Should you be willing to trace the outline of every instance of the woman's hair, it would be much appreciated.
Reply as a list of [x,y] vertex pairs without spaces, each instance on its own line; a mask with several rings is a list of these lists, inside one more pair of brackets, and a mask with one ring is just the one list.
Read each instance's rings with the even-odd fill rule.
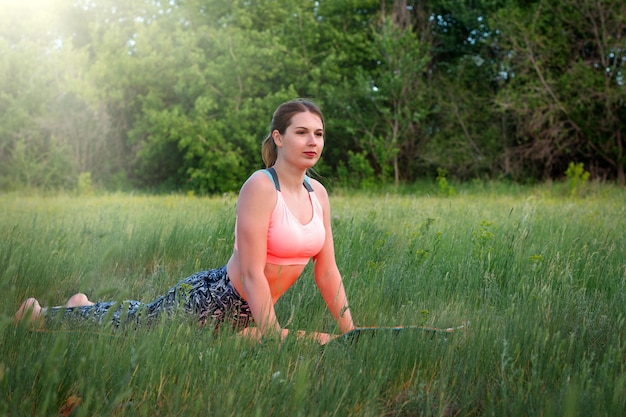
[[275,111],[272,118],[268,135],[264,140],[262,144],[262,158],[267,168],[271,167],[275,164],[277,157],[277,147],[272,137],[272,133],[275,129],[282,135],[291,124],[293,116],[299,113],[308,112],[315,114],[320,118],[324,127],[324,118],[321,111],[317,105],[311,101],[306,99],[294,99],[280,105]]

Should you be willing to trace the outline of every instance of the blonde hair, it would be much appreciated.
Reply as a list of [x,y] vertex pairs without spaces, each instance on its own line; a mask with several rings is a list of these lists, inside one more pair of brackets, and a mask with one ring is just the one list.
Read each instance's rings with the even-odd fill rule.
[[262,157],[267,169],[275,164],[277,157],[277,147],[272,136],[273,131],[276,130],[282,135],[291,124],[293,116],[299,113],[308,112],[315,114],[320,118],[324,127],[324,118],[320,109],[316,104],[309,100],[300,98],[289,101],[282,104],[275,110],[270,124],[269,133],[262,143]]

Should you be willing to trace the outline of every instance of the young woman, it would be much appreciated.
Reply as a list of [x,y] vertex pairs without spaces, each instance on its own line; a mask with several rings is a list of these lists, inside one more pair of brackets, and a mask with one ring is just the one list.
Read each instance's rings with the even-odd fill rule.
[[[335,259],[328,194],[322,184],[306,175],[307,170],[313,167],[319,159],[324,147],[324,120],[320,109],[311,101],[298,99],[281,104],[274,113],[269,132],[262,145],[262,155],[267,169],[254,172],[242,186],[237,204],[234,251],[226,266],[217,269],[199,272],[185,279],[151,303],[146,304],[132,300],[124,303],[104,302],[93,303],[83,294],[73,295],[63,307],[42,308],[36,299],[30,298],[23,303],[16,314],[18,320],[28,316],[34,321],[61,315],[65,317],[92,318],[98,321],[110,319],[114,325],[130,321],[149,323],[164,313],[169,313],[182,306],[186,312],[196,315],[202,324],[209,320],[218,326],[227,319],[242,329],[242,333],[250,337],[275,336],[285,337],[289,331],[280,327],[273,306],[296,281],[309,261],[313,259],[315,280],[319,291],[342,333],[352,330],[354,326],[342,280]],[[334,337],[326,333],[311,333],[312,337],[323,344]],[[249,327],[252,321],[256,327]]]

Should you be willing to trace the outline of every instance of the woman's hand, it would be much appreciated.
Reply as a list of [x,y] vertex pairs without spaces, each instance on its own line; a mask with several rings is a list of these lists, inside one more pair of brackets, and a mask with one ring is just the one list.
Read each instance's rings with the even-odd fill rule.
[[[307,332],[301,330],[295,331],[298,339],[308,338],[313,340],[320,344],[320,345],[324,345],[329,342],[338,337],[340,335],[335,335],[327,333],[319,332]],[[261,341],[263,336],[259,329],[256,327],[248,327],[239,332],[240,336],[241,335],[252,340]],[[281,329],[280,336],[282,341],[286,339],[289,333],[289,329]]]
[[336,335],[327,333],[322,333],[314,332],[312,335],[315,340],[323,346],[324,345],[338,337],[340,335]]
[[240,335],[248,339],[256,341],[261,341],[262,335],[262,334],[257,327],[247,327],[245,328],[239,332],[239,336]]

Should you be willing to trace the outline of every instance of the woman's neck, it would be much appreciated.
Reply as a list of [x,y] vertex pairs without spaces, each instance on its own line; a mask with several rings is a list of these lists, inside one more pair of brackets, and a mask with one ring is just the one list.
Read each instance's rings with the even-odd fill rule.
[[292,191],[299,191],[302,187],[306,173],[306,170],[302,170],[286,164],[282,164],[278,160],[277,163],[273,166],[276,171],[279,178],[279,182],[282,190],[284,188]]

